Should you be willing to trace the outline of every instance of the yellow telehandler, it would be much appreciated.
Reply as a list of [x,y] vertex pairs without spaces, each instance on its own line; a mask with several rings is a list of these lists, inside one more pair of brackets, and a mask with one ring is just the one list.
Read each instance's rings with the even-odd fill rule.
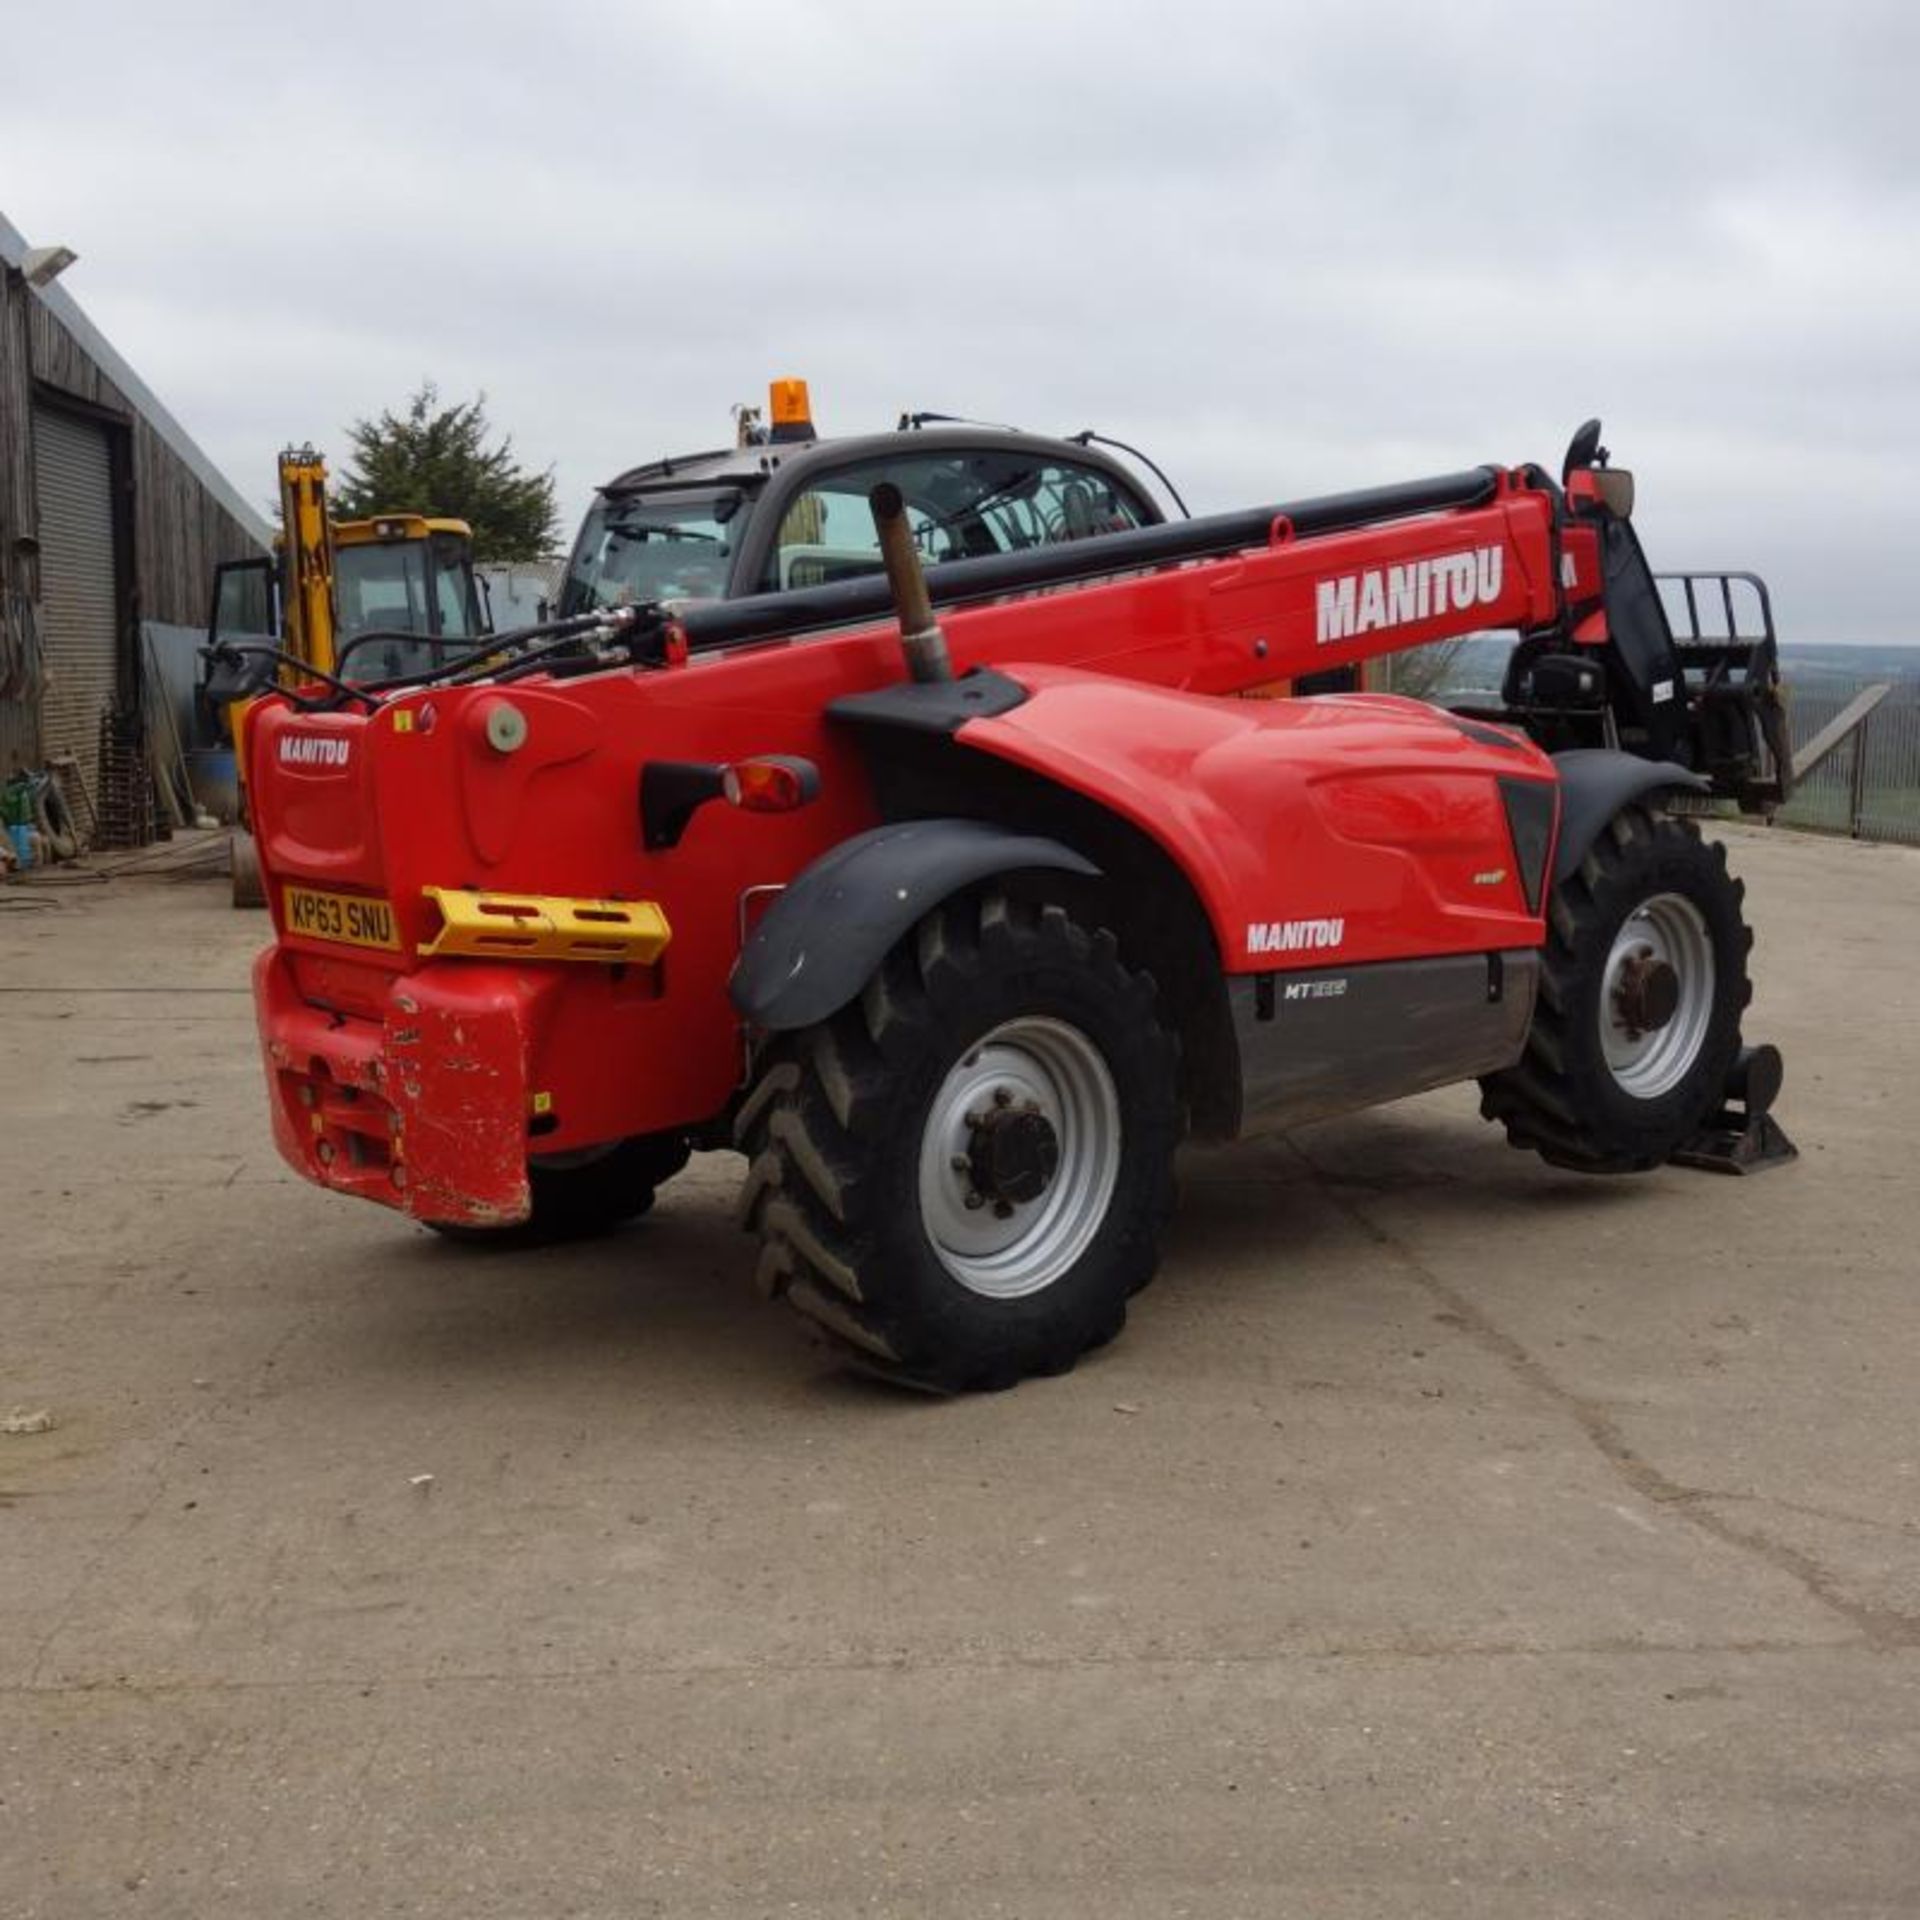
[[[431,668],[487,632],[489,624],[474,566],[472,528],[463,520],[404,512],[337,521],[328,514],[326,462],[311,446],[286,449],[278,459],[282,531],[272,556],[224,563],[215,569],[208,642],[270,643],[322,675],[339,674],[345,655],[353,678],[373,681]],[[244,783],[236,770],[239,811],[233,834],[233,896],[236,907],[264,905],[257,860],[247,822]],[[222,715],[240,768],[243,764],[245,715],[250,702],[233,702]],[[289,686],[299,677],[291,666],[281,669],[281,683]]]

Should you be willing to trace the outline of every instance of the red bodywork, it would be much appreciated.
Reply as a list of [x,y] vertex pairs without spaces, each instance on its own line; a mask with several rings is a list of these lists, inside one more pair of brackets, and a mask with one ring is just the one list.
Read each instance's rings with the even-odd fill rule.
[[[247,777],[277,936],[254,975],[278,1147],[307,1177],[435,1220],[494,1225],[525,1215],[528,1159],[721,1117],[743,1080],[746,1042],[726,989],[754,905],[881,814],[858,740],[825,717],[828,701],[900,680],[899,636],[891,625],[694,656],[687,665],[412,692],[367,712],[306,713],[269,701],[249,724]],[[1193,883],[1228,973],[1324,965],[1325,953],[1265,951],[1251,929],[1319,917],[1343,922],[1342,963],[1538,946],[1543,934],[1515,875],[1496,779],[1554,780],[1551,761],[1518,736],[1465,728],[1415,702],[1362,694],[1301,701],[1223,698],[1468,630],[1544,626],[1600,594],[1592,535],[1554,527],[1551,497],[1514,472],[1485,506],[1297,541],[1278,523],[1267,546],[1222,559],[945,613],[955,669],[991,665],[1031,691],[1024,706],[961,727],[960,745],[1033,770],[1100,803],[1156,839]],[[651,967],[414,957],[437,929],[427,886],[658,902],[671,926],[671,945]],[[724,761],[778,752],[819,766],[819,801],[781,816],[702,806],[671,850],[644,848],[637,795],[645,761]],[[364,951],[288,927],[288,882],[392,903],[398,949]],[[1342,579],[1451,558],[1459,605],[1422,603],[1405,573],[1384,627],[1363,585],[1343,604]],[[488,745],[488,709],[505,699],[526,718],[526,745],[507,755]]]

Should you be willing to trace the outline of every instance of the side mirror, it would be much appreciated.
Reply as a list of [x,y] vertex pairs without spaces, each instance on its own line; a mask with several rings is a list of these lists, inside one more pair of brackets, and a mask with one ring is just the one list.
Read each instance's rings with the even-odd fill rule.
[[272,651],[241,647],[217,642],[214,646],[200,650],[207,668],[204,684],[207,701],[217,712],[234,702],[252,700],[276,685],[277,662]]
[[1601,504],[1616,518],[1624,521],[1630,519],[1633,511],[1635,492],[1632,471],[1613,468],[1601,468],[1593,471],[1592,478],[1596,495]]
[[1634,502],[1634,481],[1631,471],[1602,467],[1574,470],[1568,477],[1566,496],[1576,511],[1592,512],[1596,510],[1613,518],[1626,520],[1631,518]]

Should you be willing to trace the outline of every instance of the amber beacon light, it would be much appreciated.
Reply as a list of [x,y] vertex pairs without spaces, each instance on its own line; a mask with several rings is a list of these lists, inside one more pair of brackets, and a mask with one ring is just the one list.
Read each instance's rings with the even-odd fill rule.
[[816,437],[811,415],[810,400],[806,380],[797,378],[772,380],[769,391],[770,439],[775,442],[810,441]]

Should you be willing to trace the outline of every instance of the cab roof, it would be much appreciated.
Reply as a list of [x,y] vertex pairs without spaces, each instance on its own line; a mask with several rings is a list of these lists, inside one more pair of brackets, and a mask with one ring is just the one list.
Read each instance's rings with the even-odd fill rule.
[[471,524],[461,519],[408,512],[395,512],[334,521],[331,530],[336,546],[415,541],[437,534],[451,534],[469,540],[472,536]]
[[683,491],[723,485],[756,492],[776,474],[791,476],[817,466],[913,453],[998,451],[1034,453],[1101,470],[1121,480],[1131,494],[1144,492],[1139,476],[1097,447],[1076,441],[1006,429],[967,425],[934,425],[865,435],[760,444],[674,457],[632,467],[603,485],[601,494],[611,496]]

